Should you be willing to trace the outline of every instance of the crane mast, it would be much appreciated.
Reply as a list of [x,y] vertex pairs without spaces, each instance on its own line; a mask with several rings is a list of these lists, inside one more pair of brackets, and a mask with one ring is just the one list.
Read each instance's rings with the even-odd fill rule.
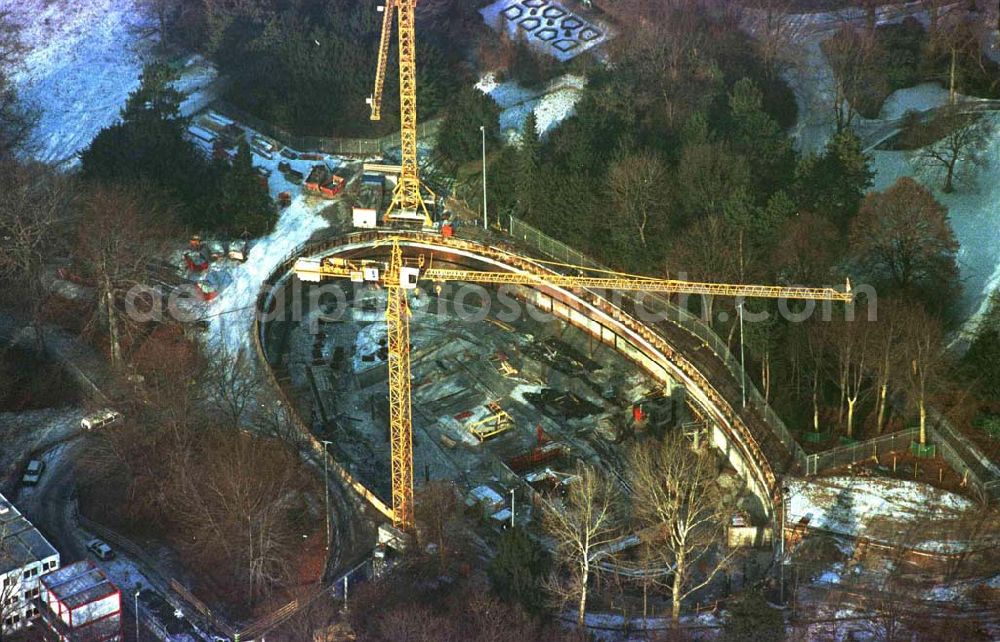
[[608,289],[685,294],[708,294],[738,297],[783,298],[850,302],[854,299],[848,280],[845,290],[834,289],[692,282],[615,273],[611,276],[585,276],[586,268],[577,266],[580,275],[552,274],[424,268],[422,257],[418,267],[405,264],[399,237],[389,238],[391,249],[388,263],[375,261],[353,262],[341,259],[299,258],[292,269],[302,281],[317,282],[327,278],[342,278],[357,282],[372,278],[386,289],[387,301],[385,320],[387,325],[393,522],[396,527],[413,528],[413,469],[410,343],[408,291],[416,288],[417,280],[469,282],[473,283]]
[[379,120],[381,116],[381,104],[389,53],[393,15],[397,17],[401,143],[401,169],[390,205],[385,214],[385,220],[396,219],[419,221],[430,227],[432,222],[423,193],[425,189],[420,180],[417,150],[417,97],[415,9],[417,0],[386,0],[383,12],[382,28],[374,91],[369,99],[372,120]]
[[413,471],[410,349],[409,320],[410,312],[407,293],[403,286],[403,266],[402,251],[397,240],[393,240],[389,263],[384,280],[387,294],[386,320],[388,345],[388,368],[392,498],[394,525],[407,527],[413,525]]

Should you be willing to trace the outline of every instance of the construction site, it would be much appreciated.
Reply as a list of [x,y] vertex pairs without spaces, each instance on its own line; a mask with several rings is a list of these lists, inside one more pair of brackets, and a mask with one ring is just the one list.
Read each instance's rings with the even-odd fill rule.
[[[452,284],[439,292],[418,290],[412,297],[410,327],[413,413],[412,417],[414,473],[417,485],[430,480],[454,480],[469,498],[477,491],[500,526],[511,521],[510,492],[525,498],[536,492],[552,492],[571,482],[576,460],[604,465],[621,474],[622,446],[638,433],[658,434],[681,425],[696,425],[681,387],[651,378],[619,351],[559,318],[505,292]],[[274,322],[266,333],[268,359],[288,381],[316,437],[327,442],[337,460],[388,504],[391,498],[387,328],[383,317],[387,302],[386,289],[363,285],[329,284],[305,286],[303,299],[319,298],[320,305],[297,322]],[[515,522],[528,521],[530,503],[514,515]],[[760,505],[753,512],[763,517]]]

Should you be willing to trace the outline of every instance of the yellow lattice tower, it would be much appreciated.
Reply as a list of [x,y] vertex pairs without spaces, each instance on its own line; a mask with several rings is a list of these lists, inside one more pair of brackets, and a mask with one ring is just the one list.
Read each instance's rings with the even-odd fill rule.
[[379,120],[381,115],[381,102],[387,66],[393,11],[398,17],[399,78],[400,82],[401,170],[391,203],[385,214],[385,219],[396,218],[414,220],[422,220],[426,226],[433,224],[422,193],[424,189],[420,180],[417,150],[417,106],[415,0],[387,0],[384,11],[374,93],[370,99],[372,120]]
[[387,306],[385,316],[388,340],[388,357],[392,493],[393,522],[395,526],[405,528],[413,526],[413,467],[409,320],[410,312],[406,290],[401,285],[402,251],[398,241],[393,239],[389,265],[383,281],[387,292]]

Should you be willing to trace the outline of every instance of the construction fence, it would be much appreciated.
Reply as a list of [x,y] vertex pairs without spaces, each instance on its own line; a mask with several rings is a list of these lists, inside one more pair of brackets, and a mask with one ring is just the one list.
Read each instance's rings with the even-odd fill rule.
[[807,455],[805,471],[806,475],[815,475],[825,471],[857,464],[888,453],[906,451],[910,448],[911,442],[919,438],[919,428],[912,428],[879,436],[872,439],[838,447],[816,454]]
[[[386,150],[401,146],[399,132],[378,138],[343,138],[304,136],[294,134],[280,127],[267,122],[225,101],[219,100],[211,104],[211,109],[297,151],[310,152],[321,152],[338,156],[381,157]],[[418,139],[423,143],[430,143],[435,139],[442,122],[441,118],[421,122],[418,126]]]

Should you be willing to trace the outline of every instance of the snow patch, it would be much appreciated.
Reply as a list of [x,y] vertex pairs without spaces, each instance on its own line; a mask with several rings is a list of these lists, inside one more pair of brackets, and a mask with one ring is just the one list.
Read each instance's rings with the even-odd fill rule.
[[500,127],[509,141],[517,139],[529,114],[534,112],[537,122],[537,133],[541,136],[546,135],[574,113],[575,107],[582,96],[587,81],[584,77],[568,73],[551,81],[543,90],[533,90],[524,88],[515,81],[498,82],[495,73],[489,72],[481,77],[475,87],[492,98],[502,109],[500,116]]
[[264,281],[296,247],[306,242],[316,231],[328,227],[328,222],[319,214],[330,202],[299,196],[282,212],[273,232],[255,242],[248,253],[246,262],[233,268],[230,274],[232,281],[210,305],[210,341],[234,355],[248,345],[249,331],[252,326],[256,300]]
[[116,121],[129,93],[137,88],[144,60],[150,58],[152,42],[140,39],[140,28],[147,23],[132,0],[88,0],[82,3],[63,0],[0,0],[0,11],[9,11],[12,17],[22,28],[21,32],[27,51],[22,64],[13,74],[13,80],[24,101],[38,109],[40,119],[31,141],[30,155],[41,161],[75,165],[77,153],[89,145],[98,132]]
[[[912,481],[883,478],[832,477],[814,480],[794,480],[789,483],[787,523],[805,522],[810,526],[851,537],[865,536],[877,537],[880,529],[902,534],[911,532],[910,525],[956,518],[975,509],[975,504],[970,500],[955,494]],[[950,539],[933,540],[925,528],[921,530],[912,545],[923,550],[938,552],[952,552],[964,549],[966,542]]]
[[379,351],[386,345],[387,337],[387,324],[383,321],[378,321],[362,328],[356,335],[354,353],[352,363],[355,372],[361,372],[386,361],[379,356]]
[[123,593],[133,594],[138,589],[153,589],[153,585],[138,567],[129,560],[122,557],[120,552],[114,560],[99,562],[102,569],[117,587],[121,589]]
[[898,90],[892,93],[883,104],[879,117],[886,120],[901,118],[909,111],[924,112],[945,105],[948,101],[948,90],[944,88],[937,82],[927,82],[908,88]]

